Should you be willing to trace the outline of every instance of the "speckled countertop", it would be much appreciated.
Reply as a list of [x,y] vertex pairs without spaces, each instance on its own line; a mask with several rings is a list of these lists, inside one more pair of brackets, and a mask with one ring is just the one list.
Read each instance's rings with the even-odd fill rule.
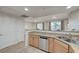
[[[79,45],[67,42],[62,39],[57,38],[57,37],[60,33],[59,34],[55,33],[48,33],[36,32],[30,32],[31,34],[38,35],[42,36],[53,37],[61,41],[70,45],[73,49],[75,53],[79,53]],[[78,35],[77,34],[77,36],[78,36]]]

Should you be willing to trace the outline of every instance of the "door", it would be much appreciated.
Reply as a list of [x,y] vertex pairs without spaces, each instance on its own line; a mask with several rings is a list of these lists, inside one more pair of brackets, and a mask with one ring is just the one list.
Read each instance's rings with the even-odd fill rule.
[[53,52],[54,48],[54,38],[48,38],[48,52]]

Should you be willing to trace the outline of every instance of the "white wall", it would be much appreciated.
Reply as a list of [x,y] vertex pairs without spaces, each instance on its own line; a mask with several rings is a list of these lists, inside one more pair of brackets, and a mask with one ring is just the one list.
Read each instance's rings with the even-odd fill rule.
[[[64,30],[67,31],[67,30],[70,31],[73,29],[77,29],[75,30],[79,31],[79,10],[75,10],[77,11],[73,11],[69,16],[61,14],[61,16],[59,13],[59,17],[61,17],[57,20],[65,19],[68,18],[68,19],[64,21]],[[49,26],[48,28],[49,25],[48,22],[54,20],[52,17],[53,17],[53,15],[50,15],[48,16],[41,17],[35,18],[30,17],[32,18],[27,18],[24,19],[28,21],[28,19],[29,19],[29,23],[30,22],[37,22],[35,23],[40,22],[44,22],[45,26],[45,28],[44,26],[45,30],[48,30]],[[36,25],[32,23],[31,23],[27,26],[26,24],[26,29],[28,26],[28,29],[37,29],[35,28],[36,26]],[[62,15],[63,15],[63,16],[62,17]],[[63,17],[65,18],[62,18]]]
[[69,19],[68,30],[70,30],[75,29],[79,31],[79,10],[72,12],[69,17]]
[[49,31],[49,25],[50,27],[49,23],[50,22],[44,22],[44,30]]
[[[34,18],[36,17],[29,17],[27,18],[26,16],[25,21],[28,22],[41,22],[48,21],[59,20],[64,19],[68,17],[68,14],[64,13],[60,13],[60,14],[51,15],[39,17]],[[57,16],[57,18],[53,18],[53,16]]]
[[63,26],[63,30],[65,31],[68,30],[68,19],[64,19],[64,21],[62,22],[64,22],[62,26]]
[[2,36],[0,36],[0,49],[11,45],[14,44],[18,43],[19,42],[24,40],[24,20],[10,15],[4,13],[0,13],[0,34],[2,34]]
[[28,30],[36,30],[36,23],[30,22],[26,22],[25,25],[25,29]]
[[[36,30],[36,24],[35,23],[26,21],[25,24],[25,28],[24,26],[25,30],[25,45],[27,48],[28,44],[28,39],[29,35],[28,37],[30,31],[35,30]],[[28,18],[27,20],[29,20]]]

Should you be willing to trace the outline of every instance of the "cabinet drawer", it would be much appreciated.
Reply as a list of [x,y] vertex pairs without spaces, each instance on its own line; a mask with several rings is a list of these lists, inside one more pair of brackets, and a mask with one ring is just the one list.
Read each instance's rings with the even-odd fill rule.
[[67,49],[68,49],[68,45],[58,40],[55,40],[55,44],[56,43],[62,46]]

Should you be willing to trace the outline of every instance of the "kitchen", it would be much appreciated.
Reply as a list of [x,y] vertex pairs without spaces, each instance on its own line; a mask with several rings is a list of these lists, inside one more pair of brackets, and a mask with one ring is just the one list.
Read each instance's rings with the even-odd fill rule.
[[[0,49],[1,47],[0,53],[2,50],[5,54],[5,51],[8,51],[13,52],[8,49],[5,48],[8,47],[15,44],[15,45],[20,42],[23,42],[23,46],[19,45],[19,46],[24,48],[23,53],[27,53],[28,51],[25,52],[24,50],[28,50],[27,49],[29,46],[33,48],[35,48],[31,50],[35,51],[33,50],[36,49],[42,51],[45,53],[78,53],[79,51],[79,7],[77,6],[18,6],[14,7],[13,5],[13,7],[9,6],[7,8],[7,6],[5,7],[0,7],[1,8],[0,13],[1,11],[0,17],[1,17],[0,21],[2,22],[6,25],[2,25],[2,23],[1,24],[1,25],[0,33],[4,33],[3,34],[0,34],[1,38],[2,37],[1,39],[3,39],[0,43]],[[5,32],[5,30],[2,30],[5,29],[7,29],[8,32],[5,33]],[[7,36],[7,33],[10,38],[7,38]],[[3,26],[9,27],[7,28],[2,27]],[[6,36],[4,39],[4,35],[4,34],[6,34],[5,37]],[[9,20],[7,23],[8,18]],[[4,15],[5,17],[5,18],[3,17]],[[11,16],[11,18],[8,17]],[[12,29],[8,29],[8,28],[10,28]],[[39,52],[34,52],[37,53]],[[15,50],[14,52],[16,52]],[[4,20],[1,20],[2,19]],[[12,25],[9,25],[10,24]],[[10,26],[7,26],[8,25]],[[13,40],[10,40],[11,39]]]
[[[76,11],[72,11],[68,16],[66,15],[62,15],[63,18],[64,16],[66,17],[62,19],[57,17],[61,16],[59,15],[52,16],[40,17],[35,20],[37,20],[34,26],[35,26],[36,27],[34,31],[33,29],[33,31],[29,33],[29,45],[44,51],[46,52],[57,53],[78,53],[79,51],[78,42],[79,44],[79,35],[78,37],[79,33],[78,29],[79,31],[79,27],[78,20],[79,22],[78,18],[79,20],[78,15],[79,11],[77,9]],[[55,20],[50,20],[53,18]],[[33,28],[33,25],[31,25],[32,26]],[[55,26],[56,25],[58,26]]]

